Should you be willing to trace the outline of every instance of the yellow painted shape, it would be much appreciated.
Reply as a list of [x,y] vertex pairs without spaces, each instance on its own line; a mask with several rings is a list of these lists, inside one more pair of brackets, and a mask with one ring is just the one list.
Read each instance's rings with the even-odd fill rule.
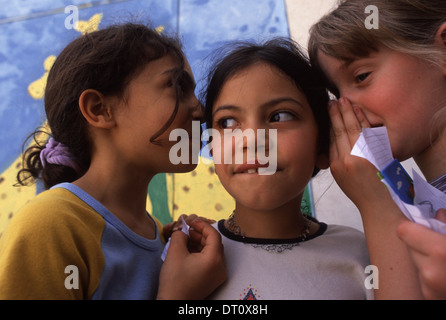
[[37,100],[43,99],[46,86],[48,74],[56,59],[56,56],[52,55],[50,55],[50,56],[46,58],[43,65],[45,71],[41,78],[31,83],[28,87],[28,92],[31,97]]
[[103,15],[102,13],[99,13],[94,15],[87,21],[83,21],[83,20],[78,21],[74,27],[75,30],[81,32],[82,36],[89,32],[97,31],[100,23],[102,19]]
[[155,29],[160,35],[163,31],[164,31],[165,27],[161,25],[159,26]]
[[226,191],[221,184],[215,172],[214,164],[208,159],[200,158],[200,162],[195,170],[189,173],[168,175],[167,184],[169,202],[172,206],[171,213],[174,220],[178,219],[181,214],[194,214],[216,220],[225,219],[230,215],[235,207],[235,200]]

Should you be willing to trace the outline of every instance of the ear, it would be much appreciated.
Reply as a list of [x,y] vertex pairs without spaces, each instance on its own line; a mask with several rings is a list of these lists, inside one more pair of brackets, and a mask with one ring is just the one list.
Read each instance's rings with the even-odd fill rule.
[[115,124],[114,118],[110,106],[106,102],[106,100],[102,94],[96,90],[88,89],[83,91],[79,99],[79,107],[81,112],[90,125],[97,128],[101,128],[108,129],[114,126]]
[[439,28],[437,31],[435,38],[435,44],[440,47],[440,48],[443,53],[443,68],[446,74],[446,71],[446,27],[446,23],[443,23]]
[[319,153],[317,156],[316,161],[316,167],[322,170],[325,169],[327,169],[329,166],[329,158],[327,154],[323,153]]
[[436,43],[443,46],[444,47],[446,47],[446,22],[442,24],[437,31],[436,36]]

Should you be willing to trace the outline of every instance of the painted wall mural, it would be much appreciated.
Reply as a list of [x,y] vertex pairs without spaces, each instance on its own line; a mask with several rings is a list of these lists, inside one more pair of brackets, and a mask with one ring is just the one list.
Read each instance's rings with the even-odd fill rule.
[[[214,50],[229,42],[237,40],[259,40],[276,36],[289,36],[285,3],[281,0],[105,0],[100,1],[74,0],[0,0],[0,200],[0,236],[17,210],[42,190],[40,186],[24,187],[15,186],[17,172],[21,166],[21,155],[23,143],[28,135],[45,123],[43,100],[47,76],[59,52],[71,41],[85,32],[100,29],[112,24],[129,21],[146,23],[148,21],[161,32],[178,33],[183,42],[185,51],[200,88],[200,81],[206,74],[206,60]],[[189,214],[193,213],[218,220],[229,216],[234,206],[234,201],[222,187],[216,175],[212,164],[205,164],[202,160],[194,171],[186,174],[158,174],[149,185],[147,209],[165,224],[183,213]],[[72,28],[65,24],[71,12],[64,9],[71,5],[77,6],[80,22]],[[312,214],[311,191],[308,186],[302,209]]]

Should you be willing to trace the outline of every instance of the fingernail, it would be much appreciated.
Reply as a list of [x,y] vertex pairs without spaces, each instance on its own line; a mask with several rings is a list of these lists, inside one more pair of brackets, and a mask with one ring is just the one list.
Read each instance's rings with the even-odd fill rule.
[[330,100],[328,104],[329,108],[335,108],[337,104],[337,102],[333,100]]

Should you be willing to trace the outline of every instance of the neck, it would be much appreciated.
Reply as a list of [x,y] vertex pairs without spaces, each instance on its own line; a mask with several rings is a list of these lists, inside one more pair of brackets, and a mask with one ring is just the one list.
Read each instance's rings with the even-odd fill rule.
[[115,165],[120,162],[102,161],[96,161],[92,160],[90,167],[84,176],[73,183],[81,188],[102,204],[120,220],[135,232],[148,238],[153,238],[153,231],[146,227],[151,225],[151,220],[147,215],[146,206],[148,190],[148,185],[153,175],[144,175],[129,166]]
[[236,202],[236,207],[234,217],[234,221],[240,229],[244,236],[253,238],[274,239],[290,239],[300,237],[305,227],[305,219],[300,211],[301,197],[299,197],[278,208],[267,210],[258,210],[246,207],[241,204]]
[[424,175],[427,181],[431,181],[446,173],[446,133],[439,137],[430,147],[420,154],[414,157],[415,161]]

